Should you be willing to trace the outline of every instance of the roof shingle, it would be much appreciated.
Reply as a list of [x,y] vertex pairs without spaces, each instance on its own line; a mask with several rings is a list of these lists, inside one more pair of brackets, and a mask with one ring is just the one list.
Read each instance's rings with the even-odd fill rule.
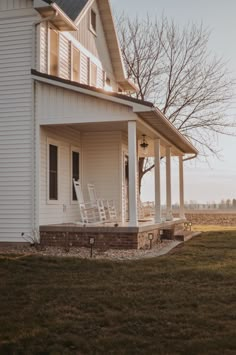
[[45,2],[50,4],[51,3],[56,3],[71,20],[74,21],[78,16],[88,2],[90,0],[42,0]]

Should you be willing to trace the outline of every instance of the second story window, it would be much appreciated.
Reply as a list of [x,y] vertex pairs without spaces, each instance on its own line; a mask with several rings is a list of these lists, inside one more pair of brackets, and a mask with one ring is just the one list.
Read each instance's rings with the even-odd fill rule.
[[59,58],[58,60],[59,54],[59,36],[57,32],[51,29],[50,28],[49,37],[50,35],[49,42],[49,74],[56,76],[58,75],[58,70]]
[[73,47],[72,52],[72,80],[75,81],[80,82],[80,51]]
[[93,32],[96,34],[97,32],[97,23],[96,12],[92,9],[91,8],[90,19],[90,28],[92,31]]

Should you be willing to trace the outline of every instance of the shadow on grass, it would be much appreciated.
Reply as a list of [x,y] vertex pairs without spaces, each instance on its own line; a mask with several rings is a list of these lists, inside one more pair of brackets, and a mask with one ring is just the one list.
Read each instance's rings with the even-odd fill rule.
[[236,350],[236,291],[235,287],[236,271],[236,232],[207,233],[187,243],[172,254],[158,258],[128,262],[95,261],[65,258],[28,257],[21,259],[0,259],[0,354],[160,354],[235,354]]

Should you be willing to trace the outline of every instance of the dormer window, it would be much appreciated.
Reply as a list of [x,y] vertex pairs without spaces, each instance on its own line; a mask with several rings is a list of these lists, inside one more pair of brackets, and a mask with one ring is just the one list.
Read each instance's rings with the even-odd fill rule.
[[91,31],[95,34],[97,33],[97,23],[96,12],[92,9],[91,8],[90,19],[90,27]]

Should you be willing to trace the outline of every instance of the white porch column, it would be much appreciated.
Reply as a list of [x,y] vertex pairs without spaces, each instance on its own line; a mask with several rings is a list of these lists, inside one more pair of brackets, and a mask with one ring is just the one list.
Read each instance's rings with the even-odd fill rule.
[[160,139],[155,139],[154,142],[154,146],[155,166],[155,221],[156,223],[160,223],[161,221],[161,195],[160,176],[160,158],[161,160],[160,151]]
[[129,121],[128,124],[128,144],[129,166],[129,225],[132,226],[137,226],[138,224],[137,201],[137,152],[136,129],[136,122],[134,121]]
[[167,147],[166,150],[166,208],[167,214],[166,216],[167,220],[172,220],[172,209],[171,190],[171,147]]
[[179,156],[179,185],[180,203],[180,218],[185,218],[184,207],[184,179],[183,162],[183,157],[181,156]]

